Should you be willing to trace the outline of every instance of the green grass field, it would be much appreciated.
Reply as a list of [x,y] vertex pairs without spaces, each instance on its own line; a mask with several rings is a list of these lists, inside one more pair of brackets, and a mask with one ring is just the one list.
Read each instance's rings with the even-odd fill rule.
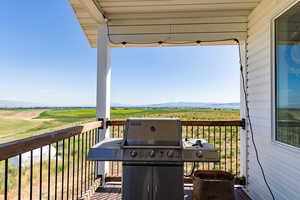
[[[60,129],[80,124],[85,122],[94,121],[96,113],[95,109],[59,109],[43,110],[23,109],[0,110],[0,143],[11,141]],[[113,109],[111,113],[111,119],[125,119],[131,117],[163,117],[180,118],[184,120],[235,120],[239,119],[239,110],[198,110],[176,109]]]
[[[40,110],[25,109],[21,110],[0,110],[0,143],[10,141],[44,133],[51,131],[68,127],[95,120],[96,111],[93,109],[56,109]],[[111,119],[125,119],[131,117],[163,117],[180,118],[184,120],[239,120],[239,110],[198,110],[176,109],[119,109],[111,111]],[[9,173],[10,175],[8,180],[9,190],[9,199],[16,199],[17,189],[17,180],[18,168],[11,165],[11,160],[9,160]],[[39,166],[34,164],[33,183],[33,193],[34,199],[38,198],[39,184]],[[4,167],[4,161],[0,161],[0,200],[4,190],[3,185],[4,181],[3,177]],[[29,168],[23,166],[22,174],[23,184],[29,185]],[[67,169],[61,169],[62,162],[59,158],[58,176],[59,174],[59,184],[61,184],[61,173]],[[51,182],[54,182],[55,165],[54,161],[51,161]],[[225,158],[229,159],[231,156],[229,152],[226,153],[222,152],[221,158],[223,159],[221,163],[223,167]],[[29,193],[29,187],[24,187],[21,195],[28,197]],[[47,163],[43,163],[43,177],[48,177],[47,176]],[[57,147],[53,144],[58,151],[58,155],[62,156],[62,146]],[[222,150],[224,151],[224,146],[229,144],[229,140],[225,141],[223,136]],[[47,190],[46,178],[43,181],[43,191]],[[74,152],[77,156],[77,141],[76,139]],[[207,128],[204,128],[205,134],[208,138]],[[55,190],[53,184],[51,184],[51,191]],[[65,146],[65,156],[67,151],[67,146]],[[61,194],[61,187],[57,193]],[[229,134],[230,129],[228,126],[227,130]],[[225,128],[221,131],[224,135]],[[77,158],[75,158],[75,163],[77,162]],[[197,128],[193,131],[197,132]],[[216,139],[216,143],[220,142]],[[71,167],[73,161],[71,159]],[[46,197],[46,193],[42,195]],[[236,155],[232,154],[233,158]],[[233,134],[233,141],[235,138]],[[71,140],[71,147],[73,144]],[[228,168],[231,166],[227,164]]]

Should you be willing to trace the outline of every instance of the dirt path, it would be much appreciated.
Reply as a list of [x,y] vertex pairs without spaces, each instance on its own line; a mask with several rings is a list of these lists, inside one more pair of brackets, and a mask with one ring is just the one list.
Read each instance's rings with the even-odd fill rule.
[[12,110],[12,111],[5,110],[5,111],[0,110],[0,119],[8,119],[25,120],[38,120],[47,121],[52,119],[34,119],[34,118],[39,116],[40,114],[41,113],[45,111],[46,110],[40,110],[16,111]]

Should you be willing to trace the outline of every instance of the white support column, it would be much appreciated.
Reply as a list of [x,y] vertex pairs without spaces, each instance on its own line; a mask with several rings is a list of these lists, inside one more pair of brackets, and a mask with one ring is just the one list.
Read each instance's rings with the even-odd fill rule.
[[[240,82],[240,117],[246,119],[246,128],[245,130],[241,129],[240,136],[240,176],[244,176],[247,180],[248,152],[248,132],[246,111],[245,96],[243,88],[243,82],[241,77]],[[241,63],[243,67],[243,71],[245,87],[246,91],[247,83],[247,72],[246,74],[247,66],[247,59],[246,61],[247,55],[246,56],[247,50],[247,45],[244,40],[243,42],[242,40],[240,50],[241,48]]]
[[[96,114],[97,120],[102,119],[104,120],[104,128],[98,130],[98,142],[104,139],[109,137],[109,130],[106,126],[106,120],[110,118],[110,107],[111,85],[111,53],[109,45],[108,32],[106,24],[102,24],[98,26],[97,49],[97,91]],[[100,175],[104,178],[108,168],[108,164],[103,162],[98,162],[98,175]]]

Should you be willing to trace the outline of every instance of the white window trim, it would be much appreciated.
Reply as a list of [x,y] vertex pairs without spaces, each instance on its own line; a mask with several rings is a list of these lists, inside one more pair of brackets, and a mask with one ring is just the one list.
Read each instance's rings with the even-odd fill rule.
[[298,153],[300,152],[300,147],[296,147],[292,145],[276,140],[276,89],[276,74],[275,65],[276,63],[275,58],[276,60],[275,53],[275,20],[295,5],[300,2],[300,0],[296,0],[286,7],[277,12],[271,19],[270,24],[271,24],[270,29],[271,27],[270,33],[271,43],[270,47],[271,67],[271,140],[273,145],[289,150],[294,151]]

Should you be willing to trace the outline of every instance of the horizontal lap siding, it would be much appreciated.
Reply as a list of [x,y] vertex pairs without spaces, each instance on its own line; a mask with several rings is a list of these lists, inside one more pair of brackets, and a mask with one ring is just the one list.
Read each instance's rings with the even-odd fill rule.
[[[299,193],[300,182],[296,180],[300,180],[300,152],[296,150],[286,148],[272,142],[271,123],[271,74],[271,19],[282,10],[288,7],[294,0],[265,0],[249,15],[247,49],[247,76],[248,96],[250,112],[254,133],[255,140],[259,152],[259,156],[265,171],[269,183],[275,195],[276,199],[285,199],[287,200],[300,199],[300,191]],[[257,163],[253,146],[251,140],[251,135],[248,133],[249,138],[248,143],[248,170],[247,172],[248,184],[247,188],[250,195],[253,199],[269,199],[271,198],[265,185],[259,168]]]

